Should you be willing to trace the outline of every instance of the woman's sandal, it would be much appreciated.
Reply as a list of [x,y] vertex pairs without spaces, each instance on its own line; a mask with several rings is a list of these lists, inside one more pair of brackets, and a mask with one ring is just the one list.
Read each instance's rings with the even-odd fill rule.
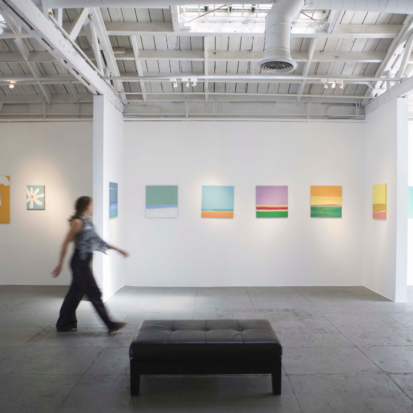
[[118,322],[114,328],[109,330],[108,333],[116,332],[117,331],[123,328],[128,324],[124,322]]

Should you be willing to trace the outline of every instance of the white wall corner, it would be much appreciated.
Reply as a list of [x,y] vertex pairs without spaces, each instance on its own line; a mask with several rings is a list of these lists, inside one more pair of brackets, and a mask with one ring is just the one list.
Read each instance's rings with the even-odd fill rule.
[[[96,229],[102,238],[110,244],[117,246],[122,245],[123,235],[123,155],[123,115],[105,96],[94,96],[93,141],[94,145],[93,152],[93,174],[94,222]],[[106,300],[123,286],[124,260],[119,254],[110,250],[107,255],[96,253],[94,257],[94,268],[95,276],[98,281],[103,293],[103,299]],[[109,182],[114,182],[118,184],[119,192],[118,196],[119,212],[118,218],[109,219]]]

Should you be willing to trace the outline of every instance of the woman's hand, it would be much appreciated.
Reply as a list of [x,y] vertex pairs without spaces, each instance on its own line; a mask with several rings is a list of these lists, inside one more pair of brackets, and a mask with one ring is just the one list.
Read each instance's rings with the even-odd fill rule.
[[53,271],[51,275],[52,275],[52,277],[56,278],[58,277],[62,270],[62,266],[60,263]]
[[109,249],[110,249],[114,250],[118,252],[126,258],[129,257],[129,253],[128,253],[125,251],[112,245],[109,245]]
[[126,252],[126,251],[119,249],[117,249],[118,252],[126,258],[129,257],[129,253]]

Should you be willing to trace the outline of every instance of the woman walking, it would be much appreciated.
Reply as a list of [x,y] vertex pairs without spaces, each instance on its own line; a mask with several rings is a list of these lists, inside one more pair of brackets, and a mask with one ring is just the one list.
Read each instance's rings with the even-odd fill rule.
[[60,315],[56,325],[57,330],[64,332],[77,330],[77,325],[76,310],[85,293],[97,312],[107,327],[109,332],[114,332],[124,327],[127,323],[115,322],[110,319],[102,299],[102,295],[97,285],[90,267],[90,262],[94,251],[99,251],[104,252],[109,249],[116,250],[125,257],[129,256],[126,252],[108,244],[101,239],[96,233],[90,220],[93,210],[93,203],[91,198],[85,196],[78,199],[76,203],[76,213],[70,218],[70,229],[62,246],[60,257],[58,265],[52,273],[52,277],[58,277],[61,272],[68,245],[74,240],[75,250],[71,262],[72,275],[73,277],[71,286],[65,298],[60,311]]

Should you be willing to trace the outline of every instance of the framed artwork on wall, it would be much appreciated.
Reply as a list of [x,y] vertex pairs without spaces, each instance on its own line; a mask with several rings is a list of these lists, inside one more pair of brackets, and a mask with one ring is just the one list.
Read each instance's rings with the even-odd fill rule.
[[26,192],[26,204],[27,210],[45,210],[45,186],[39,185],[27,185]]
[[377,185],[373,185],[373,190],[372,194],[373,202],[373,219],[387,219],[387,184],[379,184]]
[[109,212],[110,212],[109,216],[110,220],[118,217],[118,185],[119,184],[110,182],[109,185]]
[[202,186],[202,209],[201,218],[234,218],[234,186]]
[[0,223],[10,223],[10,176],[0,175]]
[[171,185],[165,186],[157,185],[159,186],[146,186],[146,218],[178,218],[178,186]]
[[320,218],[342,218],[342,186],[311,186],[311,217]]
[[288,186],[256,186],[256,218],[284,218],[288,217]]

